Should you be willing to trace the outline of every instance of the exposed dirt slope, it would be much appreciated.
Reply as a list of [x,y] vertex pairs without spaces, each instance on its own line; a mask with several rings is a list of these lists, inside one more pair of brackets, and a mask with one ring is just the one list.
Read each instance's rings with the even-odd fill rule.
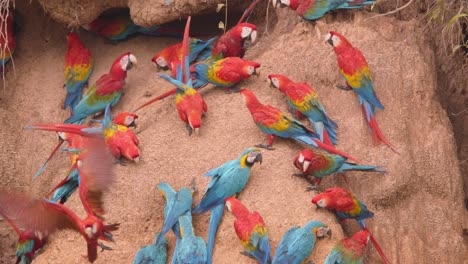
[[[393,263],[465,263],[467,252],[461,233],[463,220],[462,185],[450,122],[435,95],[436,83],[434,56],[416,21],[400,22],[388,17],[363,23],[364,14],[340,16],[333,22],[299,23],[293,13],[280,10],[278,18],[280,22],[247,53],[246,58],[261,62],[264,75],[241,84],[255,92],[261,101],[287,110],[285,98],[267,85],[266,74],[282,73],[298,81],[307,81],[315,87],[331,117],[339,124],[339,148],[370,164],[380,164],[388,170],[387,174],[349,173],[351,188],[375,213],[375,219],[367,223]],[[162,227],[164,202],[155,189],[157,183],[167,181],[177,189],[189,184],[194,176],[202,192],[209,181],[202,176],[205,172],[235,157],[247,147],[264,141],[264,136],[255,126],[239,94],[229,94],[209,86],[202,92],[209,109],[199,137],[189,137],[175,110],[173,98],[167,99],[141,111],[138,129],[143,159],[140,163],[116,168],[118,180],[106,197],[107,221],[121,223],[121,229],[116,232],[112,252],[100,253],[96,263],[130,263],[139,247],[152,242],[155,234]],[[43,196],[68,169],[68,160],[63,153],[53,161],[44,175],[32,184],[30,178],[46,158],[56,141],[54,133],[22,131],[23,126],[36,122],[59,122],[67,118],[67,112],[61,110],[64,98],[62,67],[66,48],[65,29],[41,14],[39,7],[33,4],[25,6],[19,4],[18,8],[24,19],[16,53],[16,79],[10,66],[7,91],[2,92],[0,114],[0,143],[4,148],[0,155],[1,185],[22,188]],[[251,209],[260,212],[268,226],[273,253],[284,232],[294,225],[303,225],[314,218],[331,226],[334,235],[332,239],[319,241],[310,259],[321,264],[335,242],[344,236],[332,213],[316,211],[309,201],[314,194],[304,192],[307,182],[290,176],[295,171],[291,160],[302,147],[291,141],[278,139],[274,151],[264,151],[264,164],[254,167],[251,178],[240,199]],[[371,67],[377,92],[386,109],[377,113],[377,120],[388,139],[402,152],[398,155],[382,145],[374,146],[365,124],[355,94],[333,88],[342,82],[332,48],[322,40],[329,29],[341,32],[364,53]],[[104,73],[118,55],[131,50],[139,59],[140,67],[129,72],[125,94],[115,111],[130,110],[148,99],[145,94],[158,94],[172,88],[155,75],[150,58],[163,47],[178,40],[138,37],[117,45],[108,45],[92,34],[81,32],[80,36],[91,49],[96,62],[91,84]],[[86,263],[82,256],[86,249],[83,238],[72,232],[61,232],[52,236],[49,244],[35,263]],[[219,230],[214,255],[214,263],[255,263],[238,252],[242,250],[233,229],[233,216],[226,214]],[[14,257],[15,236],[4,222],[0,222],[0,262],[11,263]],[[208,215],[194,218],[196,233],[206,238],[208,219]],[[323,187],[344,186],[342,180],[331,177],[322,181]],[[378,263],[378,257],[370,246],[366,263]],[[68,204],[73,210],[82,211],[76,195]],[[349,236],[356,231],[355,223],[349,223],[346,228]],[[171,254],[175,243],[172,233],[169,239]]]

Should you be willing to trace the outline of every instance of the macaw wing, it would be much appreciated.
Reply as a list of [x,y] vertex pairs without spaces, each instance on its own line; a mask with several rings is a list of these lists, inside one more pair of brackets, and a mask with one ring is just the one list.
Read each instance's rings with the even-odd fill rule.
[[222,175],[225,171],[234,166],[235,166],[237,160],[232,160],[225,163],[219,167],[213,169],[207,172],[204,176],[211,177],[215,176],[219,175],[218,176]]
[[4,189],[0,189],[0,212],[9,218],[14,219],[18,226],[26,229],[30,229],[39,232],[44,238],[59,229],[72,229],[79,231],[78,223],[81,221],[71,210],[64,206],[50,202],[47,200],[34,197],[27,193],[8,191]]
[[310,255],[311,251],[306,252],[310,247],[313,249],[315,242],[314,236],[312,233],[300,232],[295,232],[296,236],[294,237],[290,237],[292,238],[288,247],[288,263],[301,263]]
[[85,146],[86,150],[81,156],[78,161],[78,170],[80,177],[80,198],[86,211],[90,214],[100,215],[104,214],[102,198],[103,191],[107,191],[114,178],[113,167],[113,158],[102,139],[98,139],[94,140],[89,140]]
[[324,264],[344,264],[343,261],[342,254],[339,252],[334,248],[332,250],[325,260]]
[[337,211],[348,211],[354,209],[354,208],[356,205],[353,198],[350,196],[339,196],[336,200],[335,202]]
[[274,260],[283,261],[278,263],[289,263],[287,257],[288,255],[289,245],[295,232],[300,228],[296,227],[292,227],[284,234],[276,251],[274,258]]
[[161,183],[156,186],[158,189],[160,193],[166,201],[166,207],[167,207],[174,202],[176,194],[176,192],[168,183],[164,182],[162,183]]
[[95,90],[96,95],[101,96],[109,95],[121,89],[125,84],[125,79],[115,79],[112,75],[108,74],[104,74],[96,83],[96,92]]

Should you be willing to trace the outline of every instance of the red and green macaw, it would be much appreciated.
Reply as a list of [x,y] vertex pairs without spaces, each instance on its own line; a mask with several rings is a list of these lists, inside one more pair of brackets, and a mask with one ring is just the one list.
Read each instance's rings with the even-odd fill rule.
[[64,205],[54,203],[46,199],[37,198],[30,194],[0,189],[0,210],[11,219],[15,219],[19,226],[26,229],[30,229],[45,236],[49,235],[58,229],[72,229],[81,233],[87,242],[88,258],[89,262],[94,262],[97,258],[97,247],[100,246],[104,249],[110,249],[98,242],[98,239],[112,241],[112,235],[110,232],[118,229],[119,224],[103,225],[102,218],[104,212],[102,198],[104,193],[109,187],[113,180],[114,175],[112,170],[113,162],[111,155],[107,150],[102,139],[90,139],[83,150],[74,150],[84,152],[78,158],[74,168],[78,169],[80,180],[79,192],[81,201],[86,213],[86,217],[82,219]]
[[301,17],[306,20],[316,20],[322,17],[330,11],[337,9],[350,9],[361,8],[367,5],[371,5],[375,3],[375,0],[273,0],[273,4],[276,8],[279,4],[279,7],[288,7],[293,10]]
[[[170,46],[165,48],[153,57],[151,61],[155,64],[158,69],[167,70],[169,69],[175,71],[177,66],[182,60],[182,42]],[[189,38],[188,44],[189,46],[189,64],[191,64],[195,61],[201,61],[206,59],[210,56],[212,48],[212,42],[217,38],[212,38],[206,41],[199,39],[193,38]]]
[[327,35],[326,40],[332,45],[337,56],[340,71],[346,81],[346,86],[339,86],[340,89],[348,90],[352,90],[357,93],[360,105],[362,106],[363,113],[369,128],[371,131],[374,142],[382,142],[389,146],[392,150],[398,153],[396,149],[383,135],[375,119],[375,108],[383,110],[384,107],[377,97],[373,86],[374,86],[367,61],[359,50],[351,45],[349,41],[340,34],[332,31]]
[[225,206],[235,217],[234,227],[237,235],[246,250],[243,254],[255,259],[261,264],[271,264],[270,247],[268,239],[267,229],[263,219],[258,212],[250,212],[240,201],[232,197],[226,198]]
[[[11,60],[13,54],[16,48],[16,37],[17,25],[15,19],[15,15],[14,10],[6,8],[2,8],[1,13],[2,11],[2,19],[2,28],[6,28],[6,30],[2,30],[2,33],[0,37],[0,46],[2,50],[0,60],[0,69],[4,70],[3,69],[6,63]],[[8,15],[6,14],[8,11]]]
[[304,177],[316,186],[314,186],[308,189],[314,189],[314,187],[319,185],[322,179],[328,175],[336,173],[344,178],[347,183],[348,183],[345,173],[349,171],[361,171],[386,172],[377,166],[359,165],[347,162],[347,158],[340,155],[322,154],[308,149],[304,149],[294,158],[294,166],[302,172],[294,175]]
[[207,106],[201,95],[192,86],[192,82],[189,75],[188,41],[188,36],[191,18],[189,17],[187,20],[182,48],[183,50],[183,55],[181,64],[179,64],[177,71],[177,80],[174,79],[164,74],[160,74],[161,77],[177,87],[176,90],[176,106],[180,119],[185,122],[190,136],[193,130],[198,136],[202,116],[207,110]]
[[315,132],[319,135],[321,142],[330,145],[336,145],[337,136],[336,133],[337,124],[329,118],[314,89],[306,83],[296,83],[287,78],[286,76],[278,74],[268,75],[268,78],[273,87],[278,88],[280,92],[284,93],[287,97],[290,107],[294,109],[299,116],[304,115],[308,118],[313,127]]
[[216,60],[229,57],[238,57],[243,58],[245,53],[246,40],[252,43],[257,39],[257,29],[255,25],[248,23],[239,23],[223,35],[222,35],[214,46],[212,52],[211,59]]
[[258,75],[260,73],[258,69],[261,65],[257,62],[244,60],[237,57],[229,57],[218,60],[208,60],[197,63],[191,66],[191,71],[193,86],[197,88],[203,87],[208,83],[214,84],[215,86],[228,88],[233,86],[243,80],[248,78],[253,75]]
[[381,257],[384,263],[390,263],[390,262],[383,252],[381,248],[366,225],[365,220],[374,216],[373,212],[369,211],[364,203],[357,198],[348,190],[336,187],[334,188],[330,188],[315,196],[311,201],[319,208],[324,208],[333,211],[343,223],[348,219],[355,219],[361,228],[361,229],[369,231],[369,236],[374,246]]
[[76,106],[71,116],[64,122],[68,124],[83,123],[88,116],[95,114],[104,110],[109,103],[112,107],[119,101],[122,94],[122,89],[125,84],[125,80],[127,75],[127,71],[133,68],[137,64],[137,60],[135,56],[128,51],[117,58],[112,65],[108,74],[105,74],[98,79],[96,83],[88,89],[81,100]]
[[351,238],[344,238],[337,242],[330,253],[327,257],[324,264],[362,264],[363,262],[365,250],[366,247],[370,238],[370,233],[366,230],[361,230],[353,235]]
[[147,28],[142,27],[135,24],[132,20],[129,13],[121,13],[119,14],[114,14],[102,15],[95,20],[88,24],[82,27],[87,30],[95,33],[111,41],[120,41],[124,40],[133,35],[139,33],[147,35],[158,36],[170,36],[179,37],[182,35],[180,30],[171,27],[166,25],[154,26]]
[[284,138],[290,138],[307,145],[323,149],[332,153],[341,155],[355,161],[356,159],[336,149],[332,146],[325,144],[320,141],[319,136],[309,129],[305,127],[302,123],[286,115],[279,110],[269,105],[265,105],[259,102],[253,92],[247,89],[241,89],[240,93],[243,97],[247,107],[252,116],[254,122],[261,131],[267,134],[268,138],[268,145],[261,144],[257,146],[260,147],[271,149],[275,137],[278,136]]
[[65,101],[64,108],[65,110],[69,106],[72,113],[75,107],[81,99],[83,87],[87,84],[93,69],[93,63],[90,50],[84,46],[76,33],[71,32],[67,34],[68,45],[65,60],[64,74],[65,82],[64,86],[68,92]]
[[44,246],[47,242],[47,237],[42,237],[40,233],[36,234],[33,230],[29,229],[22,231],[18,228],[16,224],[5,214],[0,209],[0,215],[12,228],[19,237],[17,246],[16,255],[16,264],[30,264],[36,255]]
[[140,155],[140,151],[138,147],[139,143],[139,139],[137,137],[129,127],[131,126],[135,126],[135,121],[138,117],[137,115],[132,113],[126,112],[119,113],[111,122],[110,119],[110,111],[106,111],[108,115],[103,122],[103,129],[104,139],[106,144],[111,151],[113,155],[116,159],[122,159],[122,157],[130,161],[138,162]]

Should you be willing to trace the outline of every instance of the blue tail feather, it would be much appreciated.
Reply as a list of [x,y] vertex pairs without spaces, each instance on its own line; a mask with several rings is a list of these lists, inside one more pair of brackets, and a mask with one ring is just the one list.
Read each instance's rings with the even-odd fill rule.
[[207,264],[211,264],[212,262],[212,257],[215,239],[216,234],[224,211],[224,205],[223,203],[218,205],[212,210],[210,218],[209,231],[208,235],[207,252]]
[[304,135],[300,136],[297,136],[293,137],[295,140],[307,145],[312,146],[317,148],[318,146],[315,140],[318,140],[309,136],[305,136]]
[[369,171],[382,172],[386,172],[385,170],[381,169],[377,166],[363,165],[358,165],[346,162],[340,167],[339,172],[343,172],[355,170],[356,171]]

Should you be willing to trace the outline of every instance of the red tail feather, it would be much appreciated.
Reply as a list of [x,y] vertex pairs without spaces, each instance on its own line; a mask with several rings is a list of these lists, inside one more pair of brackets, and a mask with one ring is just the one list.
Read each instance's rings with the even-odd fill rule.
[[[378,125],[376,121],[374,116],[370,113],[370,121],[368,122],[368,126],[369,126],[372,132],[373,141],[378,144],[380,142],[382,142],[392,149],[395,153],[400,154],[396,148],[385,138]],[[367,113],[364,104],[363,103],[362,107],[364,115],[367,121]]]
[[382,261],[386,264],[390,264],[390,262],[388,258],[387,258],[383,252],[383,251],[375,239],[373,235],[368,228],[365,228],[365,230],[369,232],[370,236],[370,239],[375,248],[382,259]]
[[333,143],[331,141],[327,131],[325,130],[327,129],[323,129],[323,140],[324,142],[322,143],[329,145],[329,146],[333,146]]
[[185,27],[184,36],[182,44],[182,64],[183,78],[183,82],[186,83],[187,83],[190,73],[186,71],[185,65],[186,61],[185,61],[188,57],[189,52],[188,49],[188,43],[190,24],[191,20],[191,16],[190,15],[187,19],[186,25]]
[[139,110],[159,100],[161,100],[167,97],[176,93],[176,89],[173,89],[152,99],[146,103],[142,105],[136,109],[132,111],[134,113]]
[[253,2],[244,12],[238,23],[238,24],[242,23],[245,18],[251,13],[253,9],[256,5],[257,4],[261,1],[263,0],[257,0]]
[[2,218],[8,222],[15,232],[19,236],[21,235],[21,231],[19,229],[9,217],[1,210],[0,211],[0,216],[2,216]]
[[323,143],[317,139],[313,139],[314,141],[318,146],[318,147],[323,149],[329,152],[334,154],[338,154],[349,159],[354,161],[358,163],[362,163],[359,160],[343,152],[336,149],[332,146]]
[[28,126],[27,129],[40,130],[49,131],[62,132],[75,134],[86,137],[93,138],[98,138],[103,137],[100,135],[87,133],[82,131],[83,128],[89,128],[89,126],[70,124],[33,124],[32,126]]

